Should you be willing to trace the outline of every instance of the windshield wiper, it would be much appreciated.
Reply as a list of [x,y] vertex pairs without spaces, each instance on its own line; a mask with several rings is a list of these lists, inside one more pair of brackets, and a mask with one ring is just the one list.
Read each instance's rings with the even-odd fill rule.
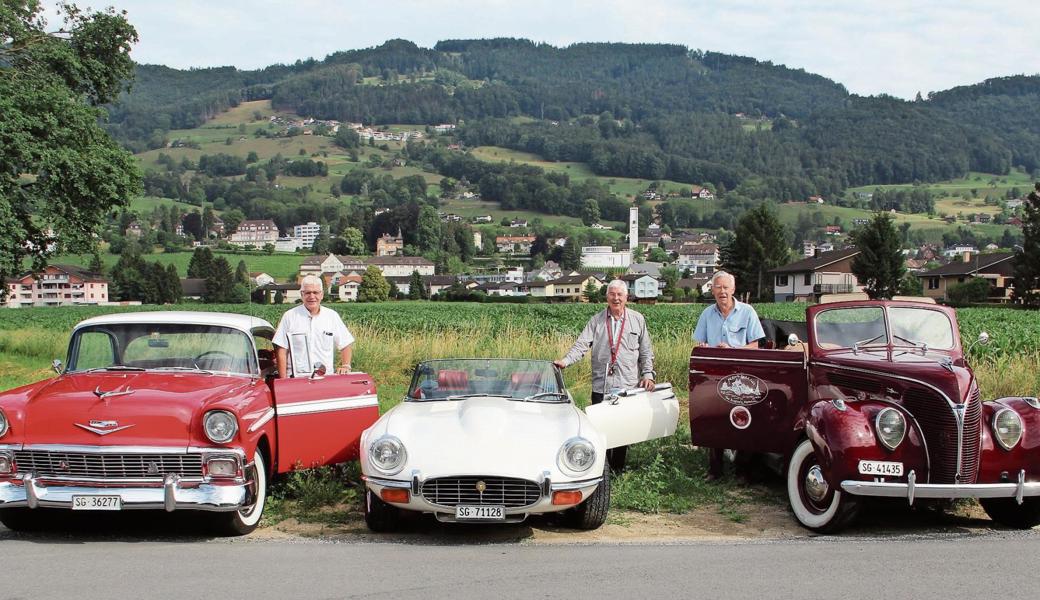
[[544,392],[537,394],[523,398],[523,401],[543,401],[540,399],[551,397],[556,398],[562,401],[563,400],[568,399],[568,397],[565,393],[557,392]]
[[886,335],[884,332],[873,337],[869,339],[856,341],[853,346],[853,352],[857,353],[864,347],[878,340]]
[[213,371],[200,368],[197,365],[193,367],[177,366],[171,366],[157,367],[153,370],[160,371],[182,371],[197,372],[203,374],[213,374]]
[[98,367],[85,370],[84,372],[88,373],[102,371],[127,371],[142,372],[146,370],[144,367],[138,367],[122,365],[112,365],[105,367]]

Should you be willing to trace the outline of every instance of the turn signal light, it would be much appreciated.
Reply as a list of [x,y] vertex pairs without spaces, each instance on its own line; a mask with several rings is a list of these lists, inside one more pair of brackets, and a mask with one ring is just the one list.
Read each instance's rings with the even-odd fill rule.
[[380,496],[383,501],[393,503],[408,503],[410,498],[410,494],[408,489],[394,488],[386,488],[380,491]]
[[582,495],[581,491],[557,491],[553,493],[552,500],[552,505],[572,505],[580,503],[582,499]]

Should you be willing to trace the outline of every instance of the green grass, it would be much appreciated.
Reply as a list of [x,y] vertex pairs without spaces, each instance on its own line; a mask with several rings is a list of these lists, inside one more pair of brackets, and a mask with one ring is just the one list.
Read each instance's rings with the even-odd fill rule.
[[[969,172],[965,177],[920,185],[946,196],[959,195],[964,192],[970,192],[977,189],[979,197],[983,198],[988,194],[1003,196],[1006,190],[1016,186],[1024,195],[1033,188],[1033,182],[1029,174],[1014,168],[1008,175],[999,175],[977,172]],[[891,185],[872,185],[850,188],[850,192],[864,192],[869,193],[876,189],[888,190],[907,189],[913,188],[914,184],[893,184]]]
[[[129,209],[134,212],[143,217],[148,217],[158,206],[165,206],[168,208],[175,206],[180,209],[182,213],[194,210],[200,210],[200,207],[192,204],[181,202],[173,199],[158,197],[146,196],[131,199]],[[219,215],[223,211],[214,211]]]
[[[245,260],[249,272],[266,272],[280,282],[288,281],[290,277],[298,271],[300,265],[307,255],[291,253],[259,254],[237,254],[218,250],[214,252],[214,256],[224,256],[234,269],[240,260]],[[186,277],[188,265],[193,252],[187,251],[167,254],[161,252],[143,255],[143,259],[149,262],[158,262],[164,265],[175,264],[181,277]],[[79,255],[63,255],[54,257],[49,261],[54,264],[67,264],[79,266],[88,266],[93,257],[88,253]],[[100,256],[106,268],[110,268],[118,261],[119,256],[104,253]]]

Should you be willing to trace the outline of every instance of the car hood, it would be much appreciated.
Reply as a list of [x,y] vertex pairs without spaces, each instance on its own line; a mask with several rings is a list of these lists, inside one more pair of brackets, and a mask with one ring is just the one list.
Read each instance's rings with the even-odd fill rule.
[[249,385],[249,378],[185,373],[116,373],[101,372],[63,375],[37,390],[24,405],[24,444],[46,444],[120,446],[187,446],[191,444],[190,432],[197,414],[212,401],[237,395]]
[[557,458],[560,448],[566,440],[579,435],[583,423],[582,414],[573,404],[524,402],[492,397],[476,397],[457,401],[403,402],[383,417],[382,427],[377,423],[367,441],[373,441],[385,432],[400,439],[406,447],[408,458],[403,474],[409,477],[412,470],[419,470],[424,480],[433,477],[457,475],[491,475],[538,480],[544,471],[558,473]]

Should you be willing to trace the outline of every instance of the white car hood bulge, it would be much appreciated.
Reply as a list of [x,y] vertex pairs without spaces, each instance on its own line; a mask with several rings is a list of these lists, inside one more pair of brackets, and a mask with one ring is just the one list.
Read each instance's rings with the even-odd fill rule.
[[[408,478],[412,470],[419,469],[423,480],[433,477],[457,475],[491,475],[538,480],[543,472],[548,470],[558,479],[557,457],[563,442],[578,435],[582,425],[578,409],[570,403],[548,403],[526,402],[493,397],[477,397],[461,400],[447,401],[403,402],[383,417],[386,421],[386,433],[396,436],[404,443],[409,458],[402,473]],[[594,432],[585,432],[594,436],[590,441],[598,445]],[[382,430],[378,423],[373,428],[373,433]]]

